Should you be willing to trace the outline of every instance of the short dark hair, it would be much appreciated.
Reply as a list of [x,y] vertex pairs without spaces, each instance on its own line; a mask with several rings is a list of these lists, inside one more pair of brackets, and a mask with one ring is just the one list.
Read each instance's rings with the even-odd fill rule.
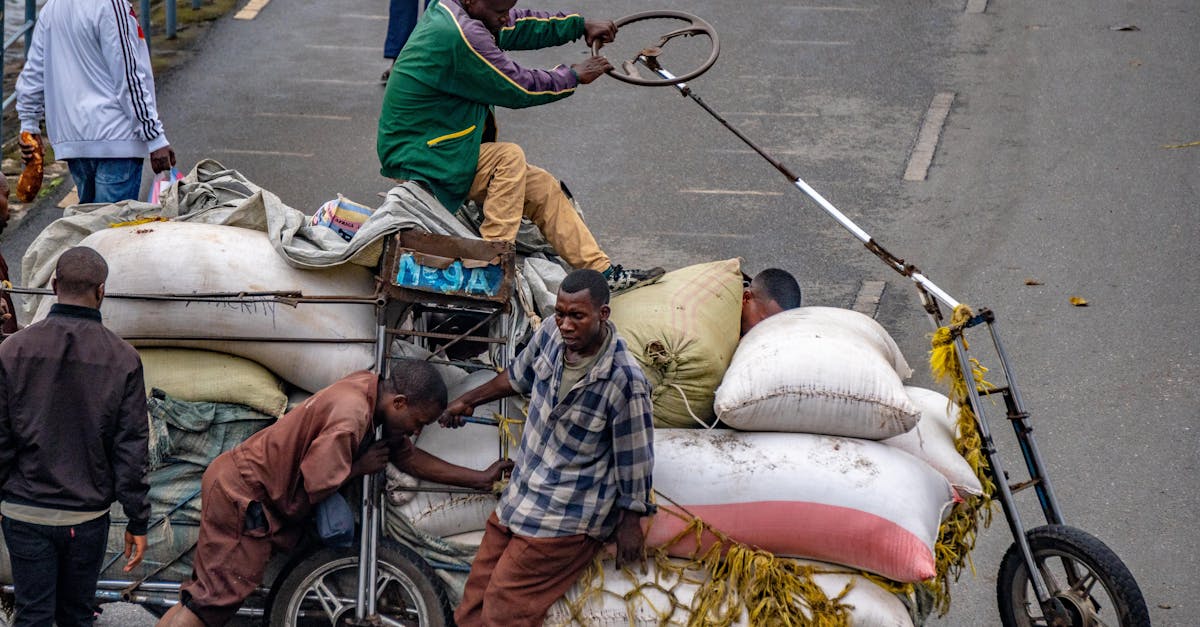
[[433,403],[439,412],[446,408],[448,401],[448,393],[444,380],[433,365],[423,360],[411,359],[400,359],[392,361],[386,383],[387,387],[395,393],[404,395],[410,403],[417,404]]
[[105,282],[108,274],[108,266],[104,259],[98,252],[91,248],[82,246],[78,246],[69,249],[62,253],[57,261],[55,272],[56,285],[59,293],[69,295],[84,295],[98,287]]
[[757,274],[752,281],[752,285],[759,286],[764,293],[784,310],[794,309],[801,305],[802,294],[798,282],[793,275],[784,270],[776,268],[768,268]]
[[610,292],[607,281],[602,273],[589,269],[577,269],[568,274],[560,284],[560,291],[569,294],[577,293],[582,290],[587,290],[594,305],[598,307],[609,303],[610,297]]

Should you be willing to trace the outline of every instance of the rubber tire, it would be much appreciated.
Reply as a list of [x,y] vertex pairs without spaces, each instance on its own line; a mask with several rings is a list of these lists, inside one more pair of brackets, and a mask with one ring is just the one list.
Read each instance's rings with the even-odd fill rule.
[[[1097,538],[1077,528],[1059,525],[1047,525],[1027,531],[1027,537],[1035,559],[1051,551],[1067,555],[1074,561],[1082,564],[1096,575],[1114,605],[1122,627],[1149,627],[1151,623],[1142,593],[1132,574],[1116,554]],[[1001,563],[997,584],[997,604],[1004,627],[1024,627],[1027,623],[1017,623],[1018,611],[1025,609],[1015,607],[1017,601],[1016,579],[1020,576],[1022,593],[1028,580],[1025,563],[1015,542],[1007,551]]]
[[[394,541],[380,540],[377,551],[379,563],[393,566],[411,580],[427,606],[434,608],[434,615],[422,620],[422,627],[446,627],[454,625],[452,609],[445,591],[433,570],[419,555],[409,548]],[[274,627],[295,627],[285,617],[288,605],[306,577],[329,563],[349,559],[357,566],[359,551],[358,546],[347,548],[322,548],[303,560],[286,576],[274,595],[275,599],[270,609],[269,626]]]

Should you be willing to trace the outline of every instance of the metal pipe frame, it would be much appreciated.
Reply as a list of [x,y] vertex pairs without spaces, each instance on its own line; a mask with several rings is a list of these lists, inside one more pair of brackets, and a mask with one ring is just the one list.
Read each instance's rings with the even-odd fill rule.
[[[382,497],[382,488],[379,472],[363,477],[360,525],[360,538],[357,591],[355,610],[355,623],[360,624],[368,624],[376,617],[377,575],[377,558],[380,527],[380,512],[378,507]],[[381,377],[386,377],[388,329],[386,323],[386,307],[381,305],[377,307],[377,339],[375,359],[375,372]],[[382,439],[382,428],[377,426],[375,430],[376,440]]]

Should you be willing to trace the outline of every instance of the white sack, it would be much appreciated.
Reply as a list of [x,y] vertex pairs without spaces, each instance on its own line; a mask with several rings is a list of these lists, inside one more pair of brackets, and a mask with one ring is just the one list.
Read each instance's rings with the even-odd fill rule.
[[[920,581],[936,575],[933,548],[943,516],[954,502],[954,491],[942,475],[913,456],[878,442],[795,433],[751,433],[723,430],[656,429],[654,483],[660,509],[647,533],[648,546],[667,546],[670,554],[686,558],[697,548],[694,534],[671,546],[670,541],[686,527],[686,521],[668,511],[680,507],[738,542],[783,556],[813,559],[871,571],[900,582]],[[701,542],[706,548],[715,539],[707,533]]]
[[921,414],[908,397],[896,368],[900,367],[906,377],[911,371],[888,334],[870,318],[852,311],[820,307],[805,307],[786,311],[762,321],[743,337],[715,396],[716,415],[728,426],[742,431],[772,431],[812,433],[878,440],[902,434],[913,427]]
[[[307,296],[336,295],[369,297],[375,291],[371,270],[350,264],[319,270],[300,270],[289,265],[277,254],[264,232],[235,227],[181,222],[154,222],[135,226],[104,229],[91,234],[78,244],[96,249],[109,264],[106,292],[154,294],[297,291]],[[102,308],[105,326],[122,336],[149,335],[298,338],[374,338],[375,316],[372,305],[342,304],[301,304],[296,307],[275,303],[221,303],[105,298]],[[314,392],[355,371],[374,367],[374,345],[365,343],[310,343],[201,340],[132,341],[136,346],[173,346],[225,352],[255,361],[298,387]],[[33,320],[44,319],[54,298],[43,299]]]
[[910,398],[921,411],[921,418],[915,428],[908,432],[881,442],[905,451],[924,461],[942,474],[960,494],[981,495],[982,489],[979,480],[969,464],[956,449],[955,442],[958,407],[952,405],[947,397],[933,390],[910,386],[905,388]]

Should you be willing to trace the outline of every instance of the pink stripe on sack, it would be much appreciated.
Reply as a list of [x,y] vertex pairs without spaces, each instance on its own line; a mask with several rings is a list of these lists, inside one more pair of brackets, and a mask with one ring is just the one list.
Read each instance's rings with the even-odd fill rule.
[[[807,502],[766,501],[711,505],[683,505],[688,512],[738,542],[759,548],[781,556],[800,557],[860,568],[900,582],[913,582],[928,579],[935,575],[935,562],[931,546],[907,530],[882,517],[850,508]],[[646,545],[653,547],[663,546],[684,529],[685,521],[672,513],[660,511],[651,522],[646,534]],[[689,558],[696,550],[696,535],[690,535],[668,548],[669,555]],[[705,533],[702,549],[710,547],[716,539],[712,534]],[[671,506],[659,509],[675,511]]]

